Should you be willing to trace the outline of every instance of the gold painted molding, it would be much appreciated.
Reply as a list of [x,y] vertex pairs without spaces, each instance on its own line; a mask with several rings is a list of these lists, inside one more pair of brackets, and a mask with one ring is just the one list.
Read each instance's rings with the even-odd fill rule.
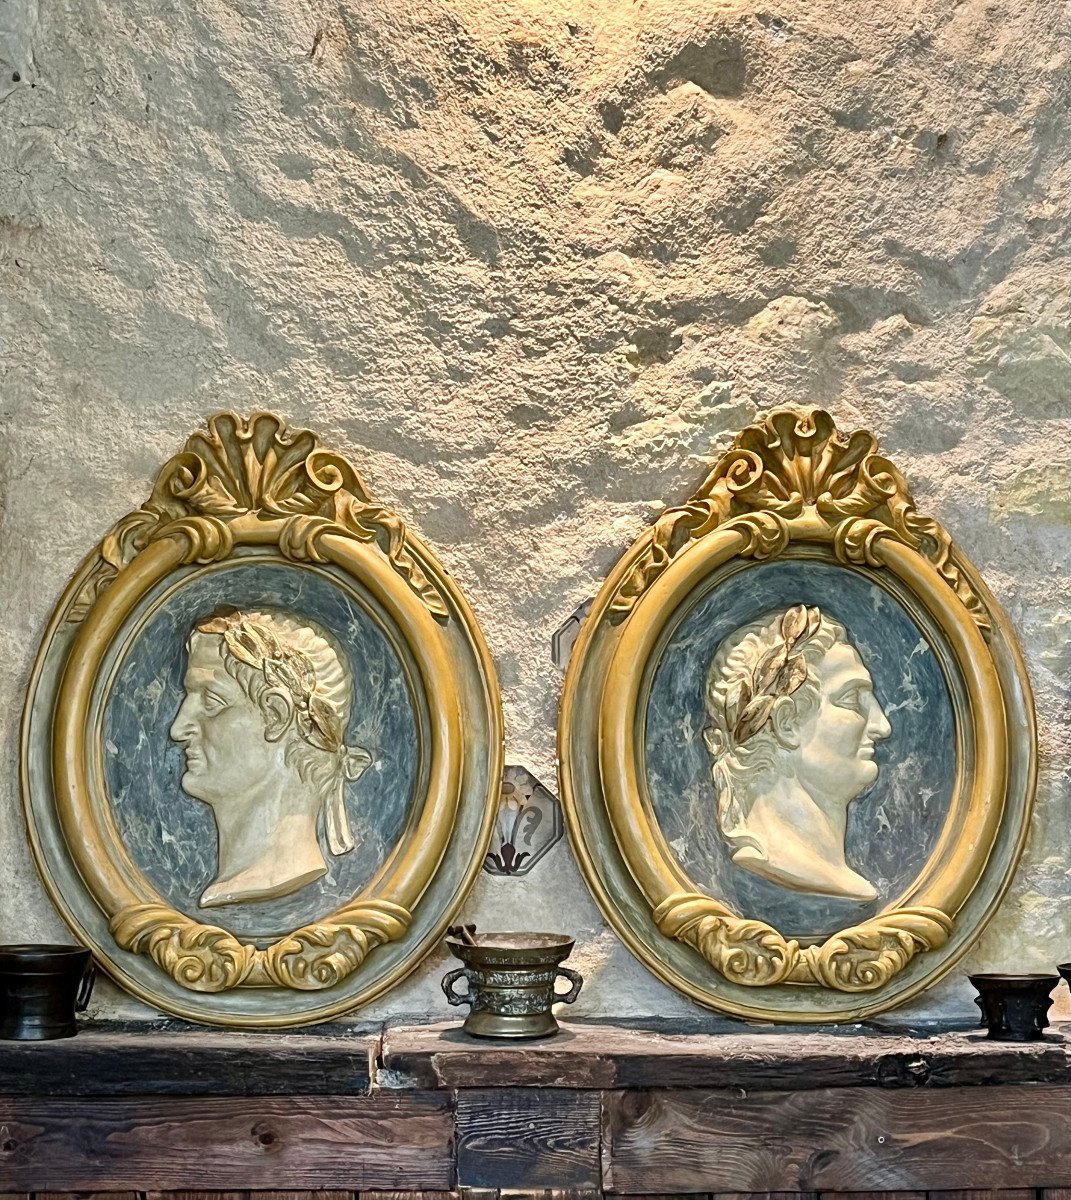
[[[51,721],[51,781],[58,825],[76,872],[104,916],[118,950],[147,958],[185,992],[211,994],[269,989],[330,993],[311,1019],[324,1019],[359,1003],[363,995],[349,983],[377,947],[407,940],[424,896],[447,858],[459,881],[433,922],[423,921],[410,961],[391,967],[394,979],[412,968],[456,911],[482,862],[497,806],[502,754],[501,712],[490,658],[471,612],[443,569],[393,512],[372,500],[349,461],[324,449],[311,431],[289,428],[276,416],[223,413],[211,418],[161,470],[146,504],[118,522],[70,585],[39,655],[24,725],[24,793],[37,864],[60,907],[84,937],[86,921],[55,881],[60,872],[39,831],[47,822],[29,763],[31,712],[44,658],[57,631],[70,631]],[[252,552],[285,562],[323,565],[353,579],[388,616],[414,667],[413,684],[426,705],[423,754],[425,784],[405,832],[370,885],[334,912],[263,945],[178,911],[166,902],[132,860],[119,834],[104,785],[101,728],[92,719],[94,696],[109,656],[130,637],[128,623],[147,596],[185,566],[237,561]],[[293,1024],[305,1019],[277,1001],[269,1015],[252,1001],[250,1011],[212,1010],[211,1021],[236,1025]],[[121,982],[151,1002],[197,1020],[199,1011],[131,980],[131,971],[99,944],[93,947]],[[487,745],[474,744],[462,721],[461,698],[479,694],[484,708],[471,723],[489,730]],[[459,845],[455,832],[463,801],[481,809],[466,845]]]
[[182,451],[162,468],[146,505],[121,519],[102,540],[96,563],[70,602],[65,619],[81,622],[93,604],[121,570],[152,542],[181,534],[189,543],[183,562],[209,562],[229,557],[236,543],[230,527],[232,520],[252,513],[280,523],[274,532],[282,555],[293,560],[327,561],[317,544],[326,532],[378,544],[392,565],[437,616],[447,617],[443,597],[408,549],[405,525],[395,513],[371,500],[355,468],[342,456],[323,449],[311,431],[290,429],[276,416],[261,412],[244,419],[232,413],[220,413],[209,419],[207,431],[193,433]]
[[981,601],[953,559],[951,537],[935,519],[919,515],[903,476],[889,460],[879,455],[876,437],[863,429],[841,437],[828,413],[813,409],[803,420],[795,410],[776,410],[742,432],[686,505],[666,509],[646,536],[628,574],[616,590],[610,609],[617,615],[627,614],[683,548],[722,527],[748,533],[749,541],[740,554],[762,560],[782,553],[793,539],[831,542],[840,561],[880,567],[875,548],[879,539],[897,539],[929,559],[985,632],[989,626]]
[[[781,1020],[813,1020],[878,1011],[920,989],[917,970],[906,994],[896,979],[920,956],[960,955],[973,931],[958,929],[959,915],[987,870],[1002,832],[1010,778],[1019,792],[1011,817],[1017,826],[1003,837],[1017,846],[999,887],[1002,892],[1021,847],[1033,792],[1034,748],[1029,688],[1007,622],[937,520],[919,514],[902,474],[879,453],[875,438],[865,430],[841,435],[827,412],[780,409],[743,430],[689,502],[667,509],[621,560],[598,595],[569,662],[559,726],[562,797],[583,873],[610,921],[647,966],[703,1003],[742,1015]],[[647,793],[642,743],[643,711],[654,667],[679,614],[715,572],[798,556],[818,557],[866,575],[911,603],[939,631],[961,685],[962,700],[955,702],[959,768],[950,810],[936,846],[916,882],[872,918],[806,947],[761,920],[744,918],[690,881],[662,833]],[[728,994],[718,978],[743,991],[793,985],[772,1006]],[[669,968],[660,938],[683,944],[715,973],[712,978],[674,954]],[[1027,768],[1019,766],[1022,748],[1009,746],[1009,723],[1026,708]],[[864,1009],[805,998],[808,992],[874,995]],[[1009,712],[1005,688],[1010,669],[1016,676]],[[994,629],[1002,661],[993,659]],[[650,914],[637,923],[636,904]]]

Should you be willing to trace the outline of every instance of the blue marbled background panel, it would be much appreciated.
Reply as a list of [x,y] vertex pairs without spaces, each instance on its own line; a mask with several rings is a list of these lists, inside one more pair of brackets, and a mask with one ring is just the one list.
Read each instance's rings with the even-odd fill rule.
[[[103,717],[105,781],[122,838],[132,858],[156,888],[177,910],[248,936],[275,936],[330,912],[362,889],[383,863],[405,827],[420,776],[418,720],[403,664],[390,640],[368,611],[324,572],[295,565],[240,561],[198,576],[170,595],[152,615],[127,651],[106,698]],[[329,873],[284,899],[199,908],[197,899],[216,872],[217,836],[211,809],[181,791],[185,757],[168,732],[184,696],[182,681],[186,666],[186,640],[195,623],[219,606],[279,608],[314,620],[333,632],[347,654],[356,680],[347,740],[368,750],[374,761],[359,779],[347,785],[347,810],[356,841],[356,849],[337,858],[328,853],[321,828],[320,839]]]
[[[673,632],[656,666],[646,711],[645,744],[647,783],[653,809],[665,835],[693,882],[743,915],[767,920],[785,934],[811,936],[828,934],[877,913],[916,878],[933,849],[950,807],[956,771],[955,720],[951,697],[937,658],[910,614],[890,594],[861,574],[824,562],[789,560],[763,564],[729,576],[701,599]],[[724,637],[765,612],[804,602],[841,621],[872,676],[876,695],[893,727],[891,737],[875,745],[878,781],[849,806],[846,837],[847,861],[878,888],[878,900],[865,902],[793,892],[735,866],[718,835],[707,840],[716,847],[713,856],[700,851],[690,823],[693,800],[713,823],[715,802],[708,753],[701,737],[705,721],[703,691],[710,662]]]

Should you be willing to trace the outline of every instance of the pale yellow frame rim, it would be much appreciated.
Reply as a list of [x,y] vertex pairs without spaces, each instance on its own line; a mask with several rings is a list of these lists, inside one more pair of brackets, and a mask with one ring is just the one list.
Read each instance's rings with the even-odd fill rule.
[[[94,604],[71,646],[56,706],[53,747],[53,775],[57,808],[70,851],[81,876],[110,919],[127,906],[163,901],[146,880],[148,894],[135,892],[113,862],[98,815],[89,804],[89,712],[93,689],[107,650],[128,616],[145,594],[182,562],[188,545],[185,535],[179,532],[157,541],[136,557]],[[456,702],[458,686],[433,615],[371,545],[325,534],[321,542],[331,561],[362,582],[382,605],[394,613],[396,624],[416,663],[425,695],[441,697],[441,703],[430,709],[428,790],[409,848],[375,889],[367,889],[360,898],[386,901],[410,910],[422,895],[442,857],[458,802],[461,772],[460,717]],[[274,544],[285,522],[241,518],[230,525],[235,546]]]
[[[902,544],[887,538],[876,543],[874,554],[916,594],[945,635],[967,689],[975,752],[975,768],[968,794],[955,796],[939,842],[929,860],[926,883],[908,897],[908,905],[934,908],[954,916],[966,899],[991,852],[1003,809],[1006,780],[1006,742],[1004,704],[988,650],[975,622],[928,560]],[[738,530],[718,530],[680,554],[642,597],[628,617],[610,663],[599,716],[600,773],[611,824],[632,875],[654,909],[680,889],[679,876],[662,835],[645,810],[638,776],[637,713],[645,667],[667,622],[705,576],[746,549],[748,538]],[[831,543],[832,538],[801,522],[798,540]]]
[[[733,996],[680,972],[657,952],[649,927],[636,927],[625,909],[618,870],[599,861],[621,853],[622,867],[634,881],[634,872],[619,846],[600,846],[586,827],[580,795],[590,791],[590,768],[584,766],[584,742],[591,743],[592,711],[601,716],[601,697],[591,689],[606,687],[605,650],[597,651],[602,667],[588,667],[611,618],[611,606],[648,551],[649,539],[644,535],[615,564],[596,597],[570,654],[560,705],[557,742],[559,782],[570,843],[583,876],[602,913],[633,955],[658,978],[694,1002],[732,1016],[753,1020],[817,1025],[864,1019],[909,1002],[949,974],[980,936],[1008,891],[1027,840],[1037,782],[1036,719],[1025,661],[1011,625],[974,567],[953,550],[949,562],[979,600],[993,631],[988,641],[1000,647],[999,665],[994,672],[1004,718],[1001,734],[1006,753],[1010,752],[1009,733],[1014,733],[1018,750],[1015,771],[1017,828],[1001,837],[1000,875],[990,872],[985,894],[977,905],[971,892],[971,927],[942,951],[925,971],[915,973],[907,985],[855,997],[858,1002],[835,1008],[789,1008],[761,1003],[761,990],[755,989],[755,1002],[738,1002]],[[959,597],[941,576],[926,575],[928,588],[943,608],[958,605]],[[903,560],[925,559],[911,548],[890,538],[875,543]],[[678,886],[676,875],[663,873],[656,866],[647,882],[655,887]],[[992,847],[992,834],[1001,817],[991,810],[984,833],[985,843]],[[949,899],[971,891],[971,881],[952,882]],[[993,670],[994,657],[983,638],[984,660]],[[963,634],[977,650],[974,630]],[[829,539],[819,536],[814,542],[824,545]],[[600,804],[597,795],[586,803]],[[1007,706],[1009,687],[1014,700]],[[760,565],[753,559],[744,568]],[[983,855],[971,854],[976,864]],[[653,832],[665,845],[660,831]]]
[[[224,540],[214,544],[203,539],[208,518],[173,521],[120,567],[80,618],[72,615],[101,569],[103,548],[94,549],[67,586],[48,623],[27,688],[20,740],[20,779],[32,857],[49,896],[74,931],[124,989],[150,1005],[191,1020],[233,1028],[283,1027],[328,1020],[376,999],[410,973],[443,934],[481,871],[495,820],[504,755],[503,716],[493,661],[468,602],[428,549],[409,531],[404,531],[404,552],[392,543],[390,551],[316,515],[270,513],[256,508],[227,520]],[[282,983],[324,996],[326,1002],[292,1011],[208,1011],[195,1001],[224,989],[193,989],[188,1002],[147,984],[86,926],[80,909],[90,897],[115,927],[125,912],[150,910],[154,930],[160,913],[191,921],[168,907],[151,885],[133,886],[109,855],[104,809],[93,803],[94,734],[88,727],[95,686],[112,644],[127,617],[154,586],[182,564],[229,561],[238,547],[267,547],[298,568],[303,560],[329,563],[360,583],[380,605],[407,649],[424,695],[427,715],[427,786],[416,800],[419,810],[372,881],[342,908],[276,943],[293,960],[294,936],[344,919],[343,936],[359,940],[337,982],[357,976],[341,995],[331,984]],[[29,736],[42,733],[42,719],[51,727],[52,803],[67,855],[89,896],[76,904],[55,876],[35,808],[32,760],[39,761]],[[416,908],[448,855],[456,864],[449,890],[435,902],[443,907],[431,923],[424,913],[419,941],[387,971],[361,988],[359,971],[367,953],[385,942],[405,940]],[[63,626],[73,619],[79,627],[67,646],[60,679],[50,685],[54,699],[49,713],[37,707],[48,657]],[[472,743],[460,710],[460,698],[469,692],[477,694],[489,744]],[[278,419],[259,412],[244,422],[228,413],[209,422],[209,437],[218,433],[217,421],[232,420],[247,431],[263,420],[277,427],[283,449],[308,433],[287,431]],[[461,802],[481,804],[476,836],[459,843],[454,835]],[[254,976],[231,990],[280,987],[280,979],[258,979]],[[424,572],[420,585],[398,566],[402,552]],[[434,586],[444,608],[426,603],[427,586]],[[176,973],[154,949],[144,951],[170,974]],[[486,794],[473,796],[474,786],[486,769]]]

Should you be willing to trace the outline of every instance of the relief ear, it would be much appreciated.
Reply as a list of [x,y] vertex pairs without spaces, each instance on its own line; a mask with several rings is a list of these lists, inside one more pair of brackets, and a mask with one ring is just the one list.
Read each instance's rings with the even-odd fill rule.
[[260,695],[259,704],[265,724],[265,739],[269,742],[276,742],[280,740],[292,723],[294,715],[293,700],[285,690],[272,688]]
[[796,707],[791,697],[783,696],[777,700],[771,712],[769,720],[770,727],[778,743],[785,749],[795,749],[799,747],[801,739]]

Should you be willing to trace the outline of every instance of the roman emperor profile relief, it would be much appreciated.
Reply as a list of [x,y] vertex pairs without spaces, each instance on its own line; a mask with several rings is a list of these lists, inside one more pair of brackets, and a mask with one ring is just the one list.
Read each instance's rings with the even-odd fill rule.
[[878,779],[874,745],[891,734],[891,726],[875,695],[872,678],[842,624],[816,608],[800,604],[764,616],[737,629],[720,643],[706,678],[704,739],[711,756],[717,830],[736,866],[790,890],[865,901],[877,898],[875,886],[847,862],[845,841],[848,806]]
[[354,688],[353,672],[342,649],[327,631],[309,619],[275,611],[234,611],[197,621],[188,639],[184,697],[169,734],[184,749],[186,769],[181,781],[183,792],[211,807],[218,833],[217,871],[198,901],[202,908],[287,896],[326,874],[328,867],[317,831],[322,821],[327,851],[335,857],[350,852],[355,844],[345,806],[345,784],[358,779],[372,761],[366,749],[345,744]]

